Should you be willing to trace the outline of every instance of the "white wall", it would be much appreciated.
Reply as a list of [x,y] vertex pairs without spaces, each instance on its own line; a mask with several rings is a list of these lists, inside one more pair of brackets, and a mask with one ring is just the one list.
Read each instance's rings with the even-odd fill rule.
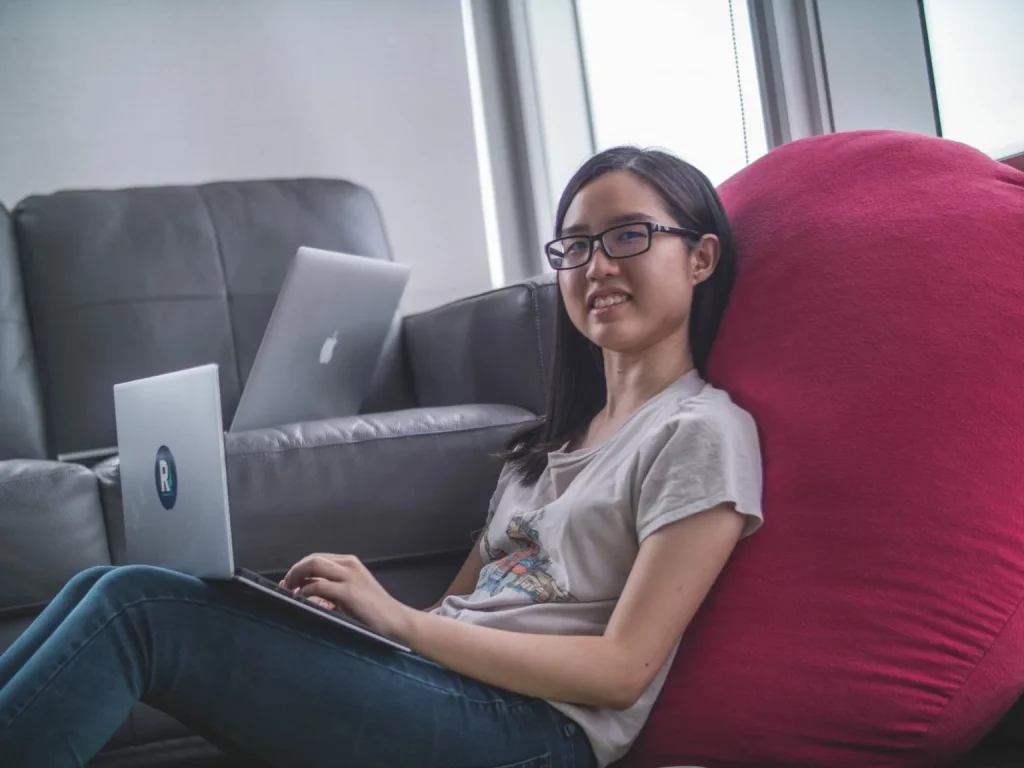
[[414,269],[404,309],[411,311],[490,288],[460,0],[23,0],[0,0],[0,200],[9,207],[26,195],[64,188],[110,187],[310,175],[346,178],[371,188],[382,207],[395,257]]

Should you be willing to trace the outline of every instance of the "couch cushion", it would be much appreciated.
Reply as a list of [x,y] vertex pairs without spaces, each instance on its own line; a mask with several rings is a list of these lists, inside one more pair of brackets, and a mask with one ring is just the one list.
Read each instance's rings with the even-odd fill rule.
[[658,704],[632,755],[632,765],[934,766],[950,762],[981,738],[1024,691],[1024,508],[1024,250],[1024,175],[954,142],[899,133],[867,132],[824,136],[784,145],[726,182],[720,190],[735,229],[741,261],[736,286],[712,359],[711,378],[753,414],[763,434],[765,527],[740,548],[686,636]]
[[52,453],[111,447],[116,443],[112,390],[115,383],[212,362],[220,365],[223,403],[227,420],[233,414],[287,269],[298,247],[305,245],[388,259],[389,250],[376,202],[368,191],[345,181],[310,180],[227,182],[199,186],[64,192],[23,200],[14,215],[30,315],[33,324]]
[[44,458],[46,454],[43,414],[30,329],[27,316],[12,224],[7,211],[0,205],[0,415],[0,460],[11,458]]
[[[300,558],[314,551],[350,551],[381,568],[410,561],[469,551],[472,532],[482,526],[501,464],[496,455],[516,433],[535,423],[535,414],[510,406],[473,405],[409,410],[227,434],[225,446],[235,559],[239,565],[264,572],[283,572]],[[117,459],[98,466],[115,563],[124,561],[124,534]]]
[[71,577],[85,568],[110,563],[104,520],[100,504],[96,478],[89,470],[80,466],[39,460],[8,460],[0,463],[0,616],[43,605],[50,600]]

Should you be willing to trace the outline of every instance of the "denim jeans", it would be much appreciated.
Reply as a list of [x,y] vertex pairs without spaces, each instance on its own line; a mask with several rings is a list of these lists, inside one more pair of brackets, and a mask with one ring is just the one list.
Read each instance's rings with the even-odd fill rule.
[[167,570],[145,566],[91,568],[72,579],[31,626],[0,659],[0,762],[5,768],[82,766],[106,744],[138,699],[151,704],[215,741],[272,766],[388,766],[576,768],[595,765],[589,743],[579,727],[544,701],[505,691],[457,674],[419,656],[395,651],[230,582],[207,582]]

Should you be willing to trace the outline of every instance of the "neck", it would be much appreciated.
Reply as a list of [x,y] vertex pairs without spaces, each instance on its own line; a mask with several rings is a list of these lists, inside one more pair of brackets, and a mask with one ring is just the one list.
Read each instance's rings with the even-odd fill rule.
[[688,333],[672,335],[643,350],[629,353],[618,353],[605,350],[603,354],[607,395],[605,417],[612,420],[630,414],[694,368],[688,342]]

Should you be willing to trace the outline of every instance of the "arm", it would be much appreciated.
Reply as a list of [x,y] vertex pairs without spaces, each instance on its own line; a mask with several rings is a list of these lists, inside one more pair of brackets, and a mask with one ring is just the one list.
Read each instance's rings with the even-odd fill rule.
[[526,634],[486,628],[431,615],[411,616],[405,638],[414,650],[460,673],[509,690],[536,697],[624,709],[632,706],[657,674],[707,594],[742,534],[744,522],[728,504],[666,526],[644,540],[626,585],[603,636],[591,637]]
[[742,533],[744,521],[730,503],[667,525],[645,539],[604,635],[596,637],[527,634],[483,627],[411,609],[391,599],[356,558],[348,556],[312,555],[294,566],[285,579],[288,586],[303,586],[303,593],[323,597],[343,605],[376,629],[401,639],[420,654],[465,675],[529,696],[623,709],[632,706],[657,674],[723,568]]

